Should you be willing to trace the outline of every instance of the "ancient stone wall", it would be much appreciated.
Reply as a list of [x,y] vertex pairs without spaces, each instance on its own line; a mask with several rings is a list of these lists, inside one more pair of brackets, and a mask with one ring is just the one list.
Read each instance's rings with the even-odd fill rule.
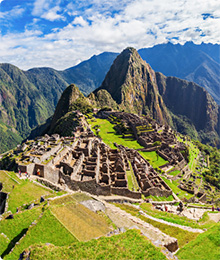
[[35,164],[33,163],[31,163],[27,165],[18,164],[18,170],[22,171],[21,172],[21,173],[25,173],[26,172],[30,174],[34,174],[34,172]]
[[129,197],[132,198],[137,199],[141,199],[141,194],[142,193],[138,192],[131,191],[127,188],[112,187],[111,189],[111,193],[116,195]]
[[46,166],[45,165],[44,172],[44,178],[45,178],[51,182],[56,183],[54,184],[58,184],[59,178],[59,171],[58,169],[54,169],[50,167]]
[[55,154],[55,153],[59,151],[60,148],[61,150],[61,144],[58,144],[58,145],[52,148],[51,149],[51,150],[45,153],[41,156],[41,162],[45,161],[46,160],[49,158],[51,158],[49,157]]
[[150,195],[154,196],[169,197],[171,194],[172,196],[172,190],[162,190],[156,187],[151,187],[153,188],[149,188],[147,191],[143,192],[142,193],[146,196],[150,196]]

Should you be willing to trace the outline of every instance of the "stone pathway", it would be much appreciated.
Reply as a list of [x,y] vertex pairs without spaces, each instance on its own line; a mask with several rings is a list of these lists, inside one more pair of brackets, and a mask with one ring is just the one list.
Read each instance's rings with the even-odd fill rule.
[[167,248],[170,252],[175,252],[178,248],[178,242],[176,238],[172,237],[169,236],[161,231],[157,228],[150,224],[128,213],[113,205],[103,201],[104,204],[106,208],[106,213],[112,221],[116,224],[118,228],[136,228],[140,230],[143,234],[157,246],[163,246]]

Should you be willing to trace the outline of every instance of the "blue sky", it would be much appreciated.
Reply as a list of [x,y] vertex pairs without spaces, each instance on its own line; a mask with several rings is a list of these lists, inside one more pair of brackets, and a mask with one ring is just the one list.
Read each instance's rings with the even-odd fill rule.
[[98,54],[104,51],[120,52],[128,46],[139,48],[149,47],[170,41],[174,43],[178,43],[183,44],[187,41],[193,41],[198,44],[202,42],[220,43],[220,0],[119,0],[84,0],[80,1],[54,0],[0,0],[0,63],[5,62],[11,63],[22,69],[28,69],[34,67],[41,67],[45,66],[57,69],[64,69],[73,66],[81,61],[89,58],[94,54]]

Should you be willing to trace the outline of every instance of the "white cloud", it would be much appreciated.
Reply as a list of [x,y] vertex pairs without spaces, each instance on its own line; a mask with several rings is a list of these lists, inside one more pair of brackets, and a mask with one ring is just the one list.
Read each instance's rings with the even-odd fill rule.
[[61,20],[65,20],[65,18],[61,15],[56,12],[58,12],[62,9],[61,8],[57,6],[55,6],[55,7],[46,12],[41,15],[41,17],[45,19],[50,21]]
[[16,6],[14,7],[9,11],[4,12],[0,12],[0,19],[4,19],[11,20],[22,16],[25,10],[26,9],[20,6]]
[[[187,41],[193,41],[197,43],[205,42],[220,43],[220,9],[220,4],[219,0],[163,0],[132,0],[128,1],[124,0],[92,0],[88,1],[82,0],[77,0],[63,7],[61,1],[41,0],[36,0],[34,4],[33,14],[37,17],[37,22],[40,17],[52,21],[63,19],[65,13],[72,17],[72,22],[63,28],[56,27],[49,33],[45,35],[38,30],[27,30],[23,33],[13,35],[11,34],[0,37],[0,53],[1,61],[7,61],[26,69],[35,66],[49,66],[58,69],[62,69],[72,66],[80,60],[86,59],[93,55],[105,51],[113,51],[120,52],[124,48],[128,46],[132,46],[138,49],[166,42],[169,40],[183,44]],[[204,20],[202,14],[207,13],[212,15]],[[28,26],[25,28],[38,28]]]

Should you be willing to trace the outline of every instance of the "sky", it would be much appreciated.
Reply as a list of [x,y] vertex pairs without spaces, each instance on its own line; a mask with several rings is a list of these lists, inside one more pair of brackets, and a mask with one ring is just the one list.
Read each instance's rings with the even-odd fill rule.
[[149,47],[159,44],[169,42],[183,44],[188,41],[192,41],[198,45],[202,42],[209,43],[216,43],[220,44],[220,0],[107,0],[77,0],[73,1],[61,0],[0,0],[0,63],[6,62],[15,65],[24,70],[35,67],[51,67],[60,70],[71,67],[84,60],[89,59],[92,55],[101,53],[105,51],[116,52],[120,52],[127,47],[133,47],[137,49]]

